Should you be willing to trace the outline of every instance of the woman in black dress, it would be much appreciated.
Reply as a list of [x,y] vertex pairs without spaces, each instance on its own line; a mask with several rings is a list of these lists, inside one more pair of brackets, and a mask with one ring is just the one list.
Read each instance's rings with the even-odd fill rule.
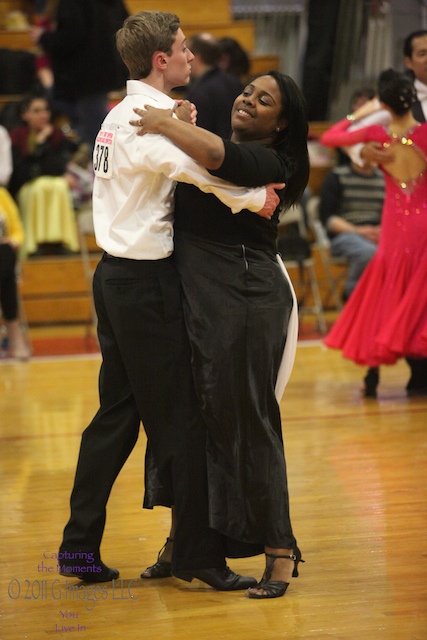
[[[176,188],[175,211],[175,258],[182,280],[186,322],[192,348],[194,378],[207,429],[207,452],[211,527],[223,534],[230,543],[227,549],[227,557],[241,557],[266,551],[267,564],[262,581],[247,592],[250,598],[269,598],[283,595],[301,557],[290,523],[288,490],[279,405],[283,384],[293,363],[293,356],[282,364],[292,308],[296,309],[291,286],[277,252],[278,209],[269,220],[247,211],[234,214],[213,195],[203,193],[194,186],[181,183]],[[207,131],[170,117],[172,112],[150,108],[136,111],[141,119],[133,122],[141,127],[140,134],[159,133],[166,136],[217,176],[239,185],[252,187],[281,182],[287,184],[281,195],[281,207],[288,208],[299,200],[307,184],[309,169],[307,146],[307,120],[303,96],[291,78],[274,71],[253,80],[235,101],[231,118],[233,133],[229,142]],[[143,577],[160,577],[168,574],[167,560],[171,542],[157,563],[144,572]],[[149,480],[145,506],[162,503]],[[283,364],[289,366],[283,377]]]

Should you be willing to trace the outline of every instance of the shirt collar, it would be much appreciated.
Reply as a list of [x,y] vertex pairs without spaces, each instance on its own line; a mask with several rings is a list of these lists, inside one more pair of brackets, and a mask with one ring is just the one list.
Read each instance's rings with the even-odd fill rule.
[[417,79],[415,79],[414,83],[414,87],[416,91],[419,102],[423,102],[427,97],[427,85],[421,82]]
[[126,86],[127,91],[127,95],[143,95],[149,97],[159,103],[162,108],[169,108],[174,107],[175,101],[167,95],[143,81],[137,80],[128,80]]

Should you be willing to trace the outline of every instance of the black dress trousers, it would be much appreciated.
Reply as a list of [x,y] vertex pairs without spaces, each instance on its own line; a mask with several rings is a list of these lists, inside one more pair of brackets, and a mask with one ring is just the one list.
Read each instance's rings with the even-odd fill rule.
[[177,529],[174,539],[173,569],[193,569],[225,566],[223,537],[208,527],[206,455],[206,433],[194,389],[190,363],[190,349],[184,323],[179,276],[171,259],[141,261],[117,258],[105,254],[96,269],[94,280],[94,297],[98,320],[98,334],[103,359],[99,379],[100,408],[83,434],[71,501],[71,517],[65,528],[61,549],[99,551],[106,518],[106,505],[113,483],[137,441],[141,420],[149,440],[151,451],[163,486],[169,495],[177,516]]

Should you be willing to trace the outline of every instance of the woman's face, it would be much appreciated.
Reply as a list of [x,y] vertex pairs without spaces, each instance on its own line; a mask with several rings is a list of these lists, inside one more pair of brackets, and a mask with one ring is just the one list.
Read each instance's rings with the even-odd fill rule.
[[232,111],[231,120],[234,138],[241,141],[258,140],[274,140],[278,132],[286,126],[286,121],[280,115],[283,106],[281,93],[276,81],[272,76],[265,75],[254,79],[235,100]]
[[22,119],[26,122],[30,130],[35,132],[40,131],[50,122],[51,113],[47,101],[41,98],[32,100],[27,109],[22,115]]

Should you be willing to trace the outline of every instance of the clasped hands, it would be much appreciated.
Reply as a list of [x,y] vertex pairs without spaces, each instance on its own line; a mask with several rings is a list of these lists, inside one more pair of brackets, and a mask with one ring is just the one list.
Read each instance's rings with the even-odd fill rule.
[[197,120],[197,110],[194,104],[186,100],[180,100],[175,102],[174,109],[162,109],[145,104],[143,109],[136,107],[132,110],[141,118],[128,122],[138,128],[137,136],[141,136],[150,133],[159,133],[159,125],[172,117],[175,112],[178,119],[189,124],[195,125]]
[[[130,124],[138,128],[137,135],[142,136],[149,133],[156,134],[161,133],[161,125],[170,119],[174,114],[181,120],[195,126],[197,117],[197,110],[194,104],[186,100],[176,101],[174,109],[162,109],[149,105],[145,105],[143,109],[136,107],[132,110],[139,116],[139,119],[129,121]],[[272,183],[265,186],[266,192],[266,199],[264,205],[260,210],[256,212],[256,215],[270,220],[280,201],[279,197],[275,190],[281,190],[285,187],[285,183]]]

